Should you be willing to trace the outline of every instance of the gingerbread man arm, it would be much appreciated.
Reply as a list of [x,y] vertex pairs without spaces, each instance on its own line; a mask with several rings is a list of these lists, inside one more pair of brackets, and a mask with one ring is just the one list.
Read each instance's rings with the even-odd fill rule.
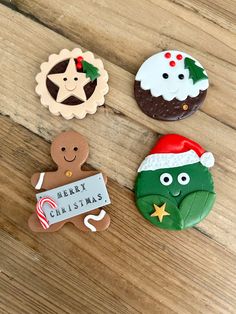
[[42,172],[40,173],[36,173],[32,175],[31,179],[31,183],[33,187],[37,190],[39,190],[44,189],[44,190],[48,189],[53,188],[52,184],[49,183],[53,182],[53,177],[55,176],[55,172]]

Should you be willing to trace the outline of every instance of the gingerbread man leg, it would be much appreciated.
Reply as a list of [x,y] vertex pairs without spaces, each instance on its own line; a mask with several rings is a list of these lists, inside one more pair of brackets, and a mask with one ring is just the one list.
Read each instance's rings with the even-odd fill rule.
[[41,224],[35,212],[29,217],[28,224],[30,228],[33,232],[40,232],[45,233],[58,231],[64,224],[65,223],[64,221],[56,223],[56,224],[51,225],[48,229],[44,229]]
[[92,231],[92,232],[105,230],[109,227],[110,223],[110,216],[106,213],[104,209],[101,208],[90,211],[89,213],[82,214],[71,219],[70,222],[72,222],[79,230],[86,231]]

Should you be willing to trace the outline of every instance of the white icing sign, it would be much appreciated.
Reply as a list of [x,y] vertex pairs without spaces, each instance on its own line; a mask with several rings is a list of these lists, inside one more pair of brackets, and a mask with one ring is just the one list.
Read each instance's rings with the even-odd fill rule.
[[84,179],[62,186],[43,192],[36,194],[37,201],[44,197],[48,197],[55,201],[57,205],[57,209],[52,209],[49,204],[45,203],[43,209],[45,215],[50,225],[67,219],[90,211],[97,208],[110,204],[110,200],[103,177],[101,173],[100,173]]

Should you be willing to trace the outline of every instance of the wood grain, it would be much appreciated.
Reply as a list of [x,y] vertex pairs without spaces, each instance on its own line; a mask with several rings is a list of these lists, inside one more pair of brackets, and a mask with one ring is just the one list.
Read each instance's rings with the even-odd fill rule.
[[[235,1],[141,0],[66,1],[20,0],[4,0],[5,5],[0,5],[0,59],[1,71],[0,92],[1,96],[0,109],[1,116],[0,131],[1,140],[0,157],[0,313],[20,314],[50,313],[103,313],[162,313],[235,313],[236,303],[236,218],[235,207],[236,169],[235,165],[236,111],[234,101],[236,94],[236,18]],[[142,218],[134,204],[133,186],[137,167],[156,141],[159,134],[179,133],[195,140],[214,153],[217,162],[212,171],[217,191],[217,201],[211,214],[195,228],[181,232],[168,232],[156,229]],[[69,224],[55,234],[32,234],[28,229],[27,220],[35,205],[35,193],[28,180],[33,172],[55,168],[49,156],[49,143],[55,135],[66,129],[77,130],[88,138],[90,146],[89,167],[100,169],[110,177],[108,187],[113,202],[108,208],[113,223],[106,232],[93,235],[80,233]],[[173,48],[186,51],[198,59],[207,69],[211,84],[206,101],[201,110],[188,119],[175,123],[160,122],[149,118],[140,111],[133,97],[133,87],[134,75],[142,62],[150,55],[160,50]],[[63,48],[75,48],[90,50],[101,57],[110,76],[110,91],[106,98],[106,104],[94,115],[88,116],[83,120],[66,120],[52,115],[42,106],[34,91],[36,75],[42,62],[52,53],[57,53]]]
[[[2,40],[0,45],[2,70],[3,82],[0,87],[0,92],[2,96],[0,107],[2,114],[9,115],[13,120],[49,141],[61,131],[70,128],[77,130],[86,136],[89,140],[91,152],[88,163],[101,170],[121,184],[132,189],[138,165],[153,145],[156,139],[155,129],[162,133],[180,133],[200,142],[205,147],[215,155],[217,163],[213,169],[218,197],[214,210],[207,219],[197,226],[202,230],[221,243],[225,245],[231,250],[236,250],[235,236],[236,232],[236,215],[234,208],[236,202],[235,187],[235,172],[234,151],[236,131],[202,112],[197,112],[193,117],[177,123],[162,123],[146,117],[137,107],[132,94],[133,76],[119,67],[104,60],[107,69],[110,75],[110,92],[106,98],[108,106],[99,109],[97,113],[79,121],[77,120],[66,121],[62,118],[50,115],[47,109],[40,105],[39,100],[34,91],[35,85],[34,77],[37,73],[42,60],[46,60],[49,54],[66,47],[70,48],[75,47],[74,43],[21,15],[3,6],[0,11],[1,17],[0,23]],[[94,125],[98,127],[94,136]],[[145,126],[139,123],[141,117]],[[26,56],[25,43],[27,43],[27,58]]]
[[[163,0],[155,1],[145,0],[118,1],[114,0],[96,1],[80,1],[68,0],[66,7],[63,0],[53,0],[48,3],[43,0],[32,1],[28,0],[13,0],[17,7],[36,17],[57,31],[79,44],[84,44],[86,48],[97,53],[108,60],[135,74],[143,61],[148,57],[158,51],[172,48],[185,51],[199,59],[208,71],[211,86],[208,97],[202,108],[204,112],[231,127],[236,128],[236,110],[232,100],[236,98],[236,21],[235,1],[227,1],[227,6],[219,2],[217,8],[215,1],[169,1]],[[196,118],[187,119],[185,123],[191,127],[191,119],[197,130],[200,126],[194,123],[200,119],[206,122],[202,114]],[[141,123],[144,115],[133,105],[131,115],[138,115]],[[155,131],[161,130],[161,126],[155,123]],[[151,122],[147,118],[144,123],[148,126]],[[127,87],[132,93],[131,82]],[[129,102],[127,102],[123,101],[125,108]],[[133,114],[133,108],[137,109]]]
[[189,313],[234,313],[235,304],[235,256],[213,240],[193,229],[182,232],[167,232],[159,230],[143,220],[133,203],[133,193],[109,179],[108,187],[113,202],[107,209],[112,218],[112,223],[108,231],[94,235],[81,233],[71,225],[67,225],[59,232],[52,234],[32,234],[27,225],[27,220],[34,207],[35,202],[34,191],[29,182],[30,174],[40,167],[47,169],[53,167],[49,154],[49,143],[7,119],[2,117],[0,127],[0,134],[2,141],[0,149],[1,163],[1,187],[0,250],[1,254],[0,265],[0,312],[19,313],[170,313],[174,312]]

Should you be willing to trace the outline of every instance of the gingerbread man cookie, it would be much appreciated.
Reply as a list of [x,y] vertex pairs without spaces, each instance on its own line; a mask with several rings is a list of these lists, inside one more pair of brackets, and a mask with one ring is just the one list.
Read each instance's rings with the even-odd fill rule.
[[65,223],[70,222],[79,229],[83,231],[101,231],[107,229],[110,223],[110,217],[101,206],[109,204],[110,202],[105,185],[107,181],[106,176],[96,171],[84,171],[80,168],[85,162],[88,156],[89,150],[87,140],[81,135],[74,131],[68,131],[60,134],[52,143],[51,148],[51,157],[58,166],[57,171],[36,173],[31,177],[31,183],[36,190],[46,191],[38,194],[37,193],[38,202],[36,208],[36,212],[31,215],[28,222],[30,229],[35,232],[53,232],[59,230]]
[[41,71],[36,77],[37,84],[36,88],[36,92],[40,97],[41,102],[44,106],[49,108],[50,112],[56,115],[61,114],[64,118],[69,119],[74,117],[81,119],[85,117],[87,113],[94,114],[99,106],[103,105],[105,100],[104,97],[108,90],[108,74],[104,68],[103,63],[100,59],[96,59],[92,53],[88,51],[83,53],[80,48],[76,48],[71,51],[64,49],[58,54],[54,54],[50,55],[48,61],[41,64]]

